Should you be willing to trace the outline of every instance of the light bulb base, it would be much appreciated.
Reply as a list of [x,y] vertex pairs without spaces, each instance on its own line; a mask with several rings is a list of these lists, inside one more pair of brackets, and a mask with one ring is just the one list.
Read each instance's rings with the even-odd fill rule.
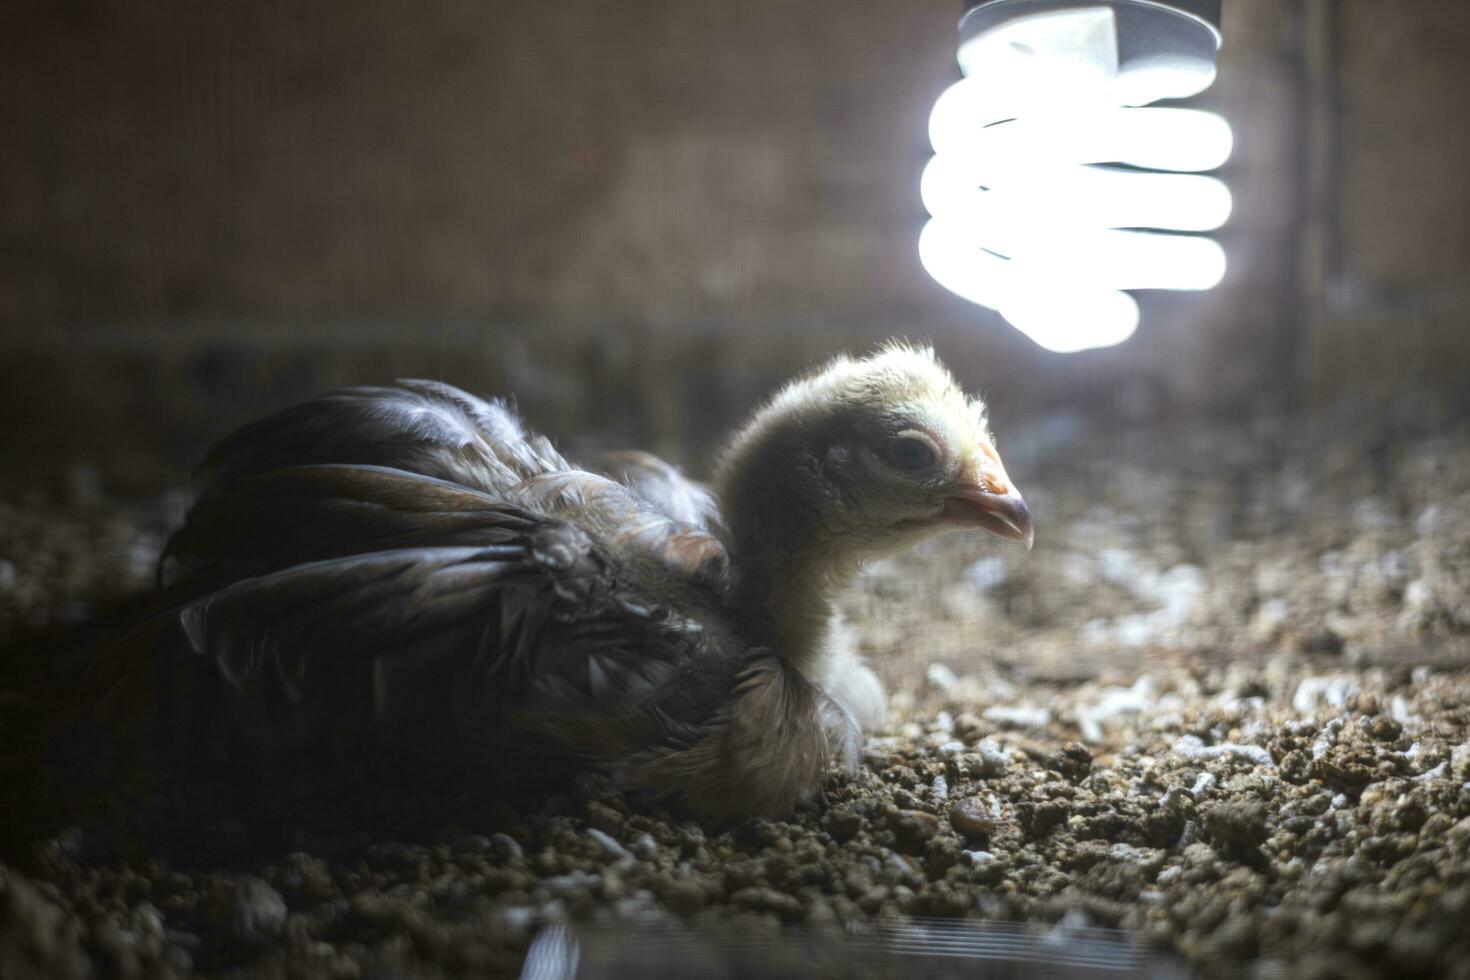
[[1090,0],[980,0],[969,7],[959,22],[960,65],[966,66],[965,46],[1020,18],[1082,8],[1111,10],[1116,26],[1118,73],[1123,90],[1134,87],[1162,98],[1184,98],[1206,89],[1214,80],[1217,54],[1221,45],[1220,16],[1221,0]]
[[[1133,0],[1140,5],[1167,9],[1203,21],[1212,26],[1218,34],[1221,21],[1222,0]],[[964,5],[966,16],[971,11],[981,7],[996,7],[1027,2],[1031,0],[967,0]],[[1078,6],[1077,0],[1072,0],[1070,6]]]

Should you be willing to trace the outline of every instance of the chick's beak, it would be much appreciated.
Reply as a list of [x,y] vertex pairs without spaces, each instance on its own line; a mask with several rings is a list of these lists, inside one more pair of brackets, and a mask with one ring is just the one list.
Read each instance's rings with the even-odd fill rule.
[[981,444],[977,463],[963,471],[944,497],[942,519],[980,528],[1006,538],[1023,542],[1029,550],[1034,542],[1034,529],[1029,509],[1023,498],[1011,483],[995,450],[987,444]]

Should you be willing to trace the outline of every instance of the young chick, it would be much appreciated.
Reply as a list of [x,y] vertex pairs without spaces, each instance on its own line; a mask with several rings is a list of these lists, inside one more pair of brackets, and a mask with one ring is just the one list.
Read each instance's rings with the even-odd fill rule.
[[201,468],[202,492],[165,556],[174,574],[167,612],[136,630],[95,666],[96,719],[135,726],[176,746],[179,732],[220,726],[265,753],[296,751],[308,743],[417,745],[426,754],[504,745],[505,732],[531,733],[608,772],[625,787],[676,800],[699,816],[783,815],[820,785],[830,764],[855,765],[862,723],[881,718],[882,691],[841,640],[832,602],[862,563],[947,529],[976,527],[1030,544],[1031,518],[995,453],[980,402],[967,399],[930,350],[891,345],[864,360],[842,358],[785,388],[734,436],[707,491],[647,454],[625,454],[608,461],[617,481],[574,467],[505,407],[431,381],[338,391],[252,424],[216,446]]
[[977,527],[1031,545],[1033,531],[1029,511],[1004,470],[989,433],[982,403],[966,397],[930,350],[891,345],[866,360],[838,359],[821,371],[784,389],[738,433],[721,459],[714,485],[736,578],[731,601],[755,633],[807,676],[830,679],[829,661],[842,667],[843,651],[831,647],[833,598],[865,561],[897,552],[943,530]]

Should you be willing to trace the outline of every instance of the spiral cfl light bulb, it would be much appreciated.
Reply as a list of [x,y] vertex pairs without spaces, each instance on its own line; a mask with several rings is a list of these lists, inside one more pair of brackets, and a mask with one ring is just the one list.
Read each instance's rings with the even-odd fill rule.
[[1221,180],[1201,174],[1223,165],[1232,149],[1232,130],[1221,116],[1196,109],[1151,107],[1149,103],[1195,95],[1214,81],[1219,0],[1189,4],[1126,0],[1080,4],[1063,0],[988,0],[972,8],[962,20],[958,57],[964,77],[938,97],[928,126],[934,154],[923,171],[920,194],[931,217],[921,232],[918,254],[935,281],[972,302],[989,307],[1046,349],[1069,352],[1118,344],[1133,334],[1140,312],[1130,289],[1208,290],[1220,282],[1227,264],[1220,244],[1200,234],[1220,227],[1231,213],[1232,197]]

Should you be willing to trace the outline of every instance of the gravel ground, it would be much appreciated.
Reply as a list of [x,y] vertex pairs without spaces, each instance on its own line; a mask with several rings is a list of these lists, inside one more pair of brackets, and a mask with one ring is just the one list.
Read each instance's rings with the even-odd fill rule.
[[[822,799],[785,821],[707,828],[620,794],[598,776],[579,776],[549,798],[513,805],[461,787],[400,801],[394,816],[370,806],[263,832],[249,821],[213,813],[186,846],[164,847],[94,820],[67,820],[40,833],[15,820],[0,867],[0,976],[467,976],[513,974],[543,926],[570,925],[591,949],[634,921],[664,937],[670,924],[768,949],[777,935],[807,951],[805,976],[859,948],[873,928],[917,917],[1039,924],[1064,948],[1087,949],[1089,927],[1117,928],[1204,976],[1470,976],[1470,529],[1470,438],[1462,427],[1427,436],[1363,434],[1339,449],[1340,431],[1259,424],[1227,431],[1100,437],[1063,416],[1003,448],[1038,517],[1038,547],[1029,554],[980,539],[954,538],[871,568],[845,603],[849,624],[891,688],[889,727],[869,740],[859,773],[833,776]],[[178,492],[143,501],[112,500],[84,470],[62,487],[0,495],[0,710],[13,812],[34,808],[24,748],[78,662],[70,653],[102,610],[145,591],[153,557],[185,501]],[[675,943],[650,938],[638,966],[675,975],[711,965]],[[991,934],[1034,957],[1016,931]]]

